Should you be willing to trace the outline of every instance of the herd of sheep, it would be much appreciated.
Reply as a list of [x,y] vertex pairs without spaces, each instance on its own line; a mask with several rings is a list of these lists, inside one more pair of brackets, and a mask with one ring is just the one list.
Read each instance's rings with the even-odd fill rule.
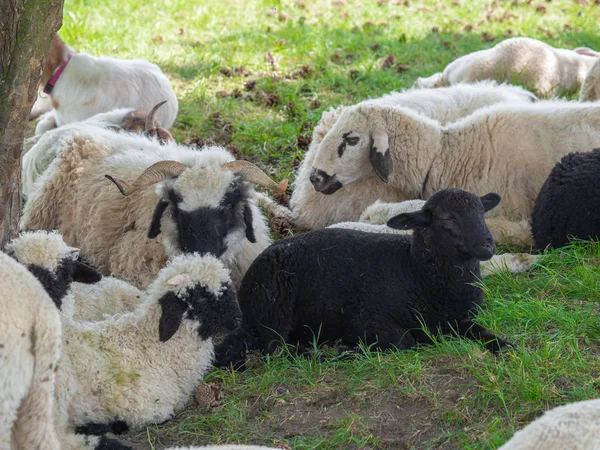
[[[280,193],[287,189],[287,180],[277,184],[253,163],[237,160],[226,149],[216,146],[197,149],[176,143],[169,131],[179,106],[168,80],[156,65],[140,60],[127,61],[76,53],[56,35],[39,84],[45,93],[34,105],[31,117],[41,115],[34,137],[27,139],[22,168],[24,203],[20,233],[0,255],[0,450],[131,449],[113,435],[171,419],[186,403],[212,365],[242,368],[248,351],[273,352],[284,340],[303,348],[317,336],[320,342],[338,342],[355,347],[362,341],[383,350],[431,342],[430,329],[475,340],[495,354],[515,347],[476,323],[476,313],[484,298],[479,279],[498,270],[527,271],[539,256],[526,254],[495,254],[497,243],[514,243],[541,248],[565,246],[571,236],[586,239],[600,236],[600,148],[600,69],[600,54],[588,48],[558,49],[529,38],[509,38],[495,47],[460,57],[438,74],[416,80],[415,87],[324,112],[297,173],[288,207],[253,185]],[[591,449],[600,447],[600,399],[558,407],[515,434],[501,449]],[[272,242],[267,215],[284,219],[303,234]],[[267,447],[226,445],[203,449],[259,450]],[[579,92],[581,101],[567,101],[556,96]],[[533,93],[507,82],[525,84]]]

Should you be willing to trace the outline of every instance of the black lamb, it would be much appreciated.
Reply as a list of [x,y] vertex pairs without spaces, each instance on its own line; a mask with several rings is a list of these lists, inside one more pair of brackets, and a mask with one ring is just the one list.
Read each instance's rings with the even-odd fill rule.
[[272,244],[253,262],[243,280],[238,298],[243,312],[242,328],[230,336],[217,350],[217,365],[240,364],[246,350],[257,349],[272,353],[282,339],[299,345],[310,344],[316,336],[320,343],[342,340],[344,344],[355,345],[362,341],[384,349],[395,347],[403,349],[431,341],[423,326],[432,332],[457,333],[468,338],[484,342],[485,347],[495,353],[511,346],[472,321],[477,308],[482,303],[483,291],[477,284],[480,279],[480,261],[491,259],[495,251],[494,241],[482,215],[499,203],[500,197],[492,192],[481,198],[460,189],[445,189],[434,194],[419,211],[401,214],[389,220],[388,227],[414,231],[412,235],[380,234],[341,229],[326,229],[313,231]]
[[536,247],[545,248],[549,246],[557,248],[568,244],[570,236],[581,239],[597,239],[600,235],[600,147],[589,152],[570,153],[562,158],[552,170],[542,187],[537,197],[532,215],[532,231]]

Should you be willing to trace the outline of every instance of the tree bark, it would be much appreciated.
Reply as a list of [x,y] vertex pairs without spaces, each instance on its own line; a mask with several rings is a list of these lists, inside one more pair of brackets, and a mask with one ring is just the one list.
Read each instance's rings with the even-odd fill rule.
[[21,154],[30,111],[36,97],[42,71],[49,49],[52,36],[62,25],[63,0],[0,0],[0,251],[4,248],[5,244],[17,234],[21,207]]

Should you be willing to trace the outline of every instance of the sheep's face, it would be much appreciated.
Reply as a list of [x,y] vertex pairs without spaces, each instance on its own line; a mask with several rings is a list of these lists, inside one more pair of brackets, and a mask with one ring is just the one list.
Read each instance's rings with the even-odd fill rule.
[[148,235],[149,238],[155,238],[164,228],[165,242],[171,253],[191,253],[210,254],[220,257],[231,247],[238,244],[245,238],[252,242],[256,242],[252,223],[253,219],[250,204],[252,189],[249,183],[245,182],[242,176],[220,169],[201,167],[201,168],[185,170],[175,182],[166,183],[159,190],[161,197],[156,207]]
[[420,211],[401,214],[390,219],[387,225],[393,228],[405,230],[414,229],[415,239],[422,239],[426,247],[437,254],[453,258],[487,260],[494,256],[495,248],[493,238],[485,223],[483,215],[500,202],[500,197],[494,193],[490,193],[482,197],[478,197],[471,193],[458,189],[445,189],[436,193],[428,200]]
[[40,282],[59,309],[62,305],[62,299],[67,293],[73,281],[90,284],[100,281],[102,275],[88,265],[78,259],[79,251],[66,245],[60,234],[55,232],[38,231],[24,233],[7,245],[6,250],[8,254],[25,266]]
[[384,165],[391,165],[388,140],[387,134],[381,131],[381,126],[372,122],[370,117],[359,108],[347,108],[340,116],[336,123],[324,137],[320,144],[310,172],[310,180],[316,190],[324,194],[332,194],[344,186],[363,178],[377,174],[384,182],[388,182],[389,170]]

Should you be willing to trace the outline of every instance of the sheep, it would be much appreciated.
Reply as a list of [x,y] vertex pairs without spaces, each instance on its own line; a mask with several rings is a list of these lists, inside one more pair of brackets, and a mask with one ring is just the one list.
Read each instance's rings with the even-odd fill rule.
[[514,434],[512,438],[498,450],[561,450],[565,449],[576,450],[588,450],[600,448],[600,399],[593,399],[568,404],[546,411],[542,416]]
[[[113,275],[143,289],[151,282],[168,258],[182,252],[212,253],[227,263],[237,287],[250,263],[271,241],[265,217],[256,205],[255,192],[246,180],[280,190],[286,188],[287,180],[278,186],[256,167],[243,161],[234,161],[230,153],[219,147],[208,147],[200,151],[172,143],[162,146],[155,141],[124,135],[114,137],[115,133],[99,129],[90,134],[80,133],[74,136],[36,183],[23,211],[21,226],[24,230],[59,229],[68,244],[81,249],[81,254],[100,272]],[[144,185],[128,191],[126,180],[139,176]],[[103,177],[107,174],[117,187]],[[158,183],[156,190],[151,186]]]
[[177,409],[182,408],[210,366],[213,358],[213,336],[224,331],[235,331],[241,322],[241,312],[228,271],[222,263],[212,255],[185,254],[176,256],[159,273],[134,311],[95,322],[82,322],[63,316],[63,354],[56,381],[57,422],[62,427],[80,434],[100,435],[108,431],[118,432],[152,423],[160,423],[171,418]]
[[[334,193],[341,188],[361,180],[379,178],[380,183],[401,193],[405,199],[427,199],[433,192],[446,187],[460,187],[480,194],[492,190],[502,196],[504,202],[489,215],[496,218],[492,233],[500,243],[510,242],[517,234],[527,243],[532,239],[527,224],[538,192],[553,166],[561,157],[574,149],[591,148],[600,144],[600,105],[561,101],[547,101],[530,104],[500,104],[484,108],[450,125],[444,126],[407,108],[386,108],[367,106],[346,110],[323,139],[312,163],[310,178],[315,189],[336,199]],[[336,200],[346,208],[354,207],[343,194]],[[310,204],[305,206],[310,214],[314,209]],[[359,215],[363,208],[354,214]]]
[[556,248],[569,244],[569,237],[587,240],[600,238],[600,183],[598,179],[598,174],[600,170],[600,147],[588,152],[582,152],[571,153],[563,157],[555,166],[541,188],[535,203],[531,219],[533,236],[536,247],[543,249],[549,246]]
[[84,120],[98,113],[106,112],[116,108],[128,107],[149,109],[161,101],[168,101],[167,105],[157,113],[157,118],[166,129],[170,128],[174,121],[178,110],[178,102],[167,78],[158,66],[142,59],[120,60],[108,57],[95,57],[88,54],[76,52],[62,41],[59,35],[55,34],[52,39],[50,51],[43,70],[40,85],[50,98],[53,110],[41,117],[36,127],[35,134],[41,134],[50,129],[67,124]]
[[152,140],[155,136],[163,144],[173,140],[171,134],[163,128],[154,116],[157,110],[164,102],[158,104],[149,112],[142,109],[120,108],[104,113],[97,114],[83,121],[72,123],[33,137],[26,140],[26,145],[30,146],[23,155],[22,164],[22,192],[25,197],[29,196],[35,182],[47,168],[65,144],[75,133],[80,131],[92,133],[99,128],[103,128],[115,131],[121,130],[136,133],[143,133]]
[[524,37],[515,37],[503,41],[491,48],[478,51],[462,56],[446,66],[444,70],[427,78],[419,78],[416,82],[417,87],[432,88],[451,85],[458,83],[485,80],[505,81],[530,87],[537,96],[544,97],[572,94],[579,90],[586,75],[600,54],[588,48],[579,48],[574,50],[558,49],[538,40]]
[[600,99],[600,57],[598,57],[585,78],[582,86],[579,101],[584,102],[596,101]]
[[409,89],[374,99],[368,100],[353,106],[332,108],[324,112],[319,123],[314,129],[311,144],[299,168],[294,185],[294,191],[290,201],[291,211],[280,207],[265,197],[259,198],[261,205],[276,215],[283,216],[298,228],[305,230],[323,228],[334,223],[358,220],[360,212],[377,200],[397,202],[407,199],[402,192],[380,183],[375,176],[367,177],[342,189],[336,199],[315,191],[310,182],[310,170],[322,140],[335,124],[344,111],[366,105],[380,105],[390,107],[408,107],[426,116],[444,123],[452,122],[471,113],[480,108],[500,102],[519,103],[530,103],[536,100],[535,96],[521,88],[488,81],[472,84],[462,84],[440,89]]
[[[0,449],[60,450],[60,446],[53,423],[54,391],[55,369],[60,356],[61,326],[56,308],[51,299],[37,280],[25,267],[4,253],[0,253],[0,308],[2,318],[0,327]],[[13,442],[11,447],[11,435]]]
[[245,348],[271,352],[278,346],[280,337],[291,343],[310,344],[316,336],[319,343],[341,339],[344,344],[357,345],[361,339],[382,349],[393,347],[409,348],[420,342],[430,342],[424,328],[449,334],[453,329],[467,338],[483,341],[486,348],[493,352],[507,349],[510,345],[473,322],[473,314],[482,301],[484,291],[474,284],[480,277],[480,261],[490,260],[495,250],[493,239],[483,220],[483,214],[498,204],[501,198],[492,192],[480,198],[471,193],[456,189],[446,189],[436,193],[427,201],[422,210],[401,214],[391,219],[387,225],[395,229],[414,230],[412,236],[369,233],[354,230],[334,229],[316,230],[275,242],[254,261],[245,276],[239,291],[239,300],[243,313],[242,329],[229,336],[217,350],[217,365],[238,364]]

